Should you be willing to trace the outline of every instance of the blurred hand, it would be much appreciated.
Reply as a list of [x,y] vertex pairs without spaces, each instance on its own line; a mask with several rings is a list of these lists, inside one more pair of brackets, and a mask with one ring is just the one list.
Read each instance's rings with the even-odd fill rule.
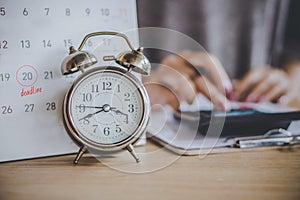
[[230,109],[228,101],[226,97],[226,92],[230,92],[232,89],[231,83],[229,78],[221,64],[216,57],[206,54],[208,53],[185,51],[180,54],[167,56],[160,64],[155,72],[149,77],[144,77],[143,81],[148,92],[152,104],[170,104],[175,109],[177,109],[180,101],[187,101],[188,103],[192,103],[197,93],[199,92],[205,95],[214,104],[216,109],[225,111]]
[[267,101],[277,103],[288,104],[292,101],[299,96],[299,87],[297,81],[290,77],[288,73],[280,69],[272,68],[268,66],[257,68],[251,70],[246,75],[241,81],[237,81],[234,85],[235,91],[230,99],[235,100],[250,102],[263,102]]

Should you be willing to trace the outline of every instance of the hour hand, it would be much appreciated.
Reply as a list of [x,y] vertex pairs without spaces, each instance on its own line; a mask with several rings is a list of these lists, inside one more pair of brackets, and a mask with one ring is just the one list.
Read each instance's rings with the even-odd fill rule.
[[111,110],[117,114],[120,114],[126,117],[126,121],[125,121],[128,125],[128,114],[125,113],[119,110],[113,109]]

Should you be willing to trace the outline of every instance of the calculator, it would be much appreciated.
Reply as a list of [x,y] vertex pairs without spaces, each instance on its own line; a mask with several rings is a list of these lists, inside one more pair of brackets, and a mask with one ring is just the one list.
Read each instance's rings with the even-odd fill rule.
[[176,111],[174,114],[175,119],[183,122],[184,123],[198,123],[198,129],[199,133],[203,134],[207,134],[210,128],[219,127],[221,128],[221,136],[243,136],[262,135],[270,130],[280,128],[287,129],[290,124],[293,120],[300,120],[300,111],[278,112],[274,113],[270,112],[265,112],[254,109],[248,108],[246,109],[233,109],[227,112],[213,111]]

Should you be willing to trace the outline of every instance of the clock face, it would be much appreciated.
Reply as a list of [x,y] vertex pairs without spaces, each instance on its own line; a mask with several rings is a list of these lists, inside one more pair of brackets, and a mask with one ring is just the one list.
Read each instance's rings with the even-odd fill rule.
[[120,73],[109,70],[90,74],[86,76],[74,86],[73,91],[70,96],[69,114],[73,125],[77,133],[86,140],[105,145],[110,144],[115,144],[125,140],[136,132],[143,120],[144,109],[144,99],[138,85],[129,77],[121,73]]

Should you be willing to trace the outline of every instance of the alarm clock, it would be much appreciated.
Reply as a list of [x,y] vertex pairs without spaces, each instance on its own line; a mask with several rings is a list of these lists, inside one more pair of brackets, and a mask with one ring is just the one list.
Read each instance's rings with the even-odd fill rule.
[[[131,72],[133,71],[145,75],[149,75],[151,68],[149,60],[144,56],[142,47],[134,49],[126,35],[118,32],[95,32],[86,35],[77,50],[72,46],[70,48],[70,53],[63,61],[61,68],[63,76],[81,71],[82,72],[74,81],[65,96],[63,106],[63,119],[66,130],[71,139],[80,147],[73,164],[77,164],[79,160],[86,151],[100,153],[112,153],[127,149],[138,163],[140,160],[134,151],[134,145],[145,131],[149,120],[150,108],[150,102],[146,91],[140,80]],[[97,63],[96,57],[87,51],[81,51],[89,37],[104,35],[123,37],[131,50],[120,53],[118,56],[103,56],[104,61],[114,61],[120,66],[96,66],[90,69],[86,69]]]

